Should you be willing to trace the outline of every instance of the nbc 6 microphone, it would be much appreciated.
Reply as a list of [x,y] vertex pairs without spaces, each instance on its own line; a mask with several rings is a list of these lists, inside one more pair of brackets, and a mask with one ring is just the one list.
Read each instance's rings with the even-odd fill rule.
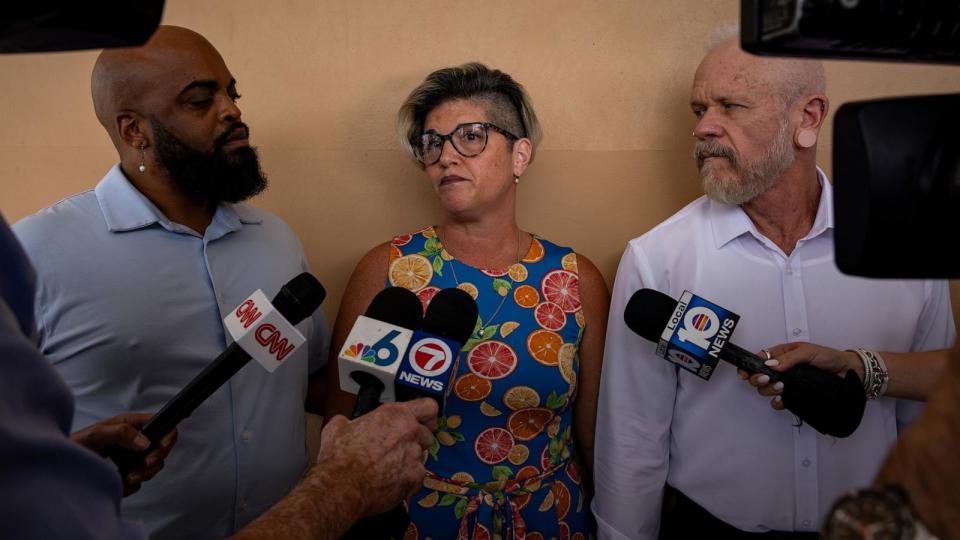
[[373,410],[382,402],[395,402],[394,378],[415,330],[421,328],[423,317],[422,304],[415,294],[401,287],[389,287],[380,291],[371,302],[364,315],[358,317],[338,355],[338,368],[341,390],[357,395],[352,417],[356,418]]
[[324,300],[326,293],[319,280],[305,271],[287,282],[270,302],[259,289],[226,316],[223,323],[235,341],[187,385],[144,425],[141,431],[151,442],[151,447],[141,452],[119,448],[111,452],[110,457],[117,465],[123,475],[141,465],[144,457],[153,450],[158,442],[254,357],[268,372],[272,372],[306,340],[294,326],[313,313]]
[[847,437],[855,431],[863,417],[866,401],[864,389],[855,373],[851,370],[842,378],[810,365],[800,364],[784,372],[774,371],[764,364],[764,360],[730,341],[740,316],[687,291],[681,295],[679,302],[664,293],[651,289],[641,289],[632,296],[624,310],[624,319],[628,327],[640,336],[657,344],[656,354],[708,381],[721,358],[750,374],[761,373],[769,376],[772,382],[784,382],[783,405],[799,418],[821,433],[838,437]]
[[[395,372],[395,401],[406,401],[428,396],[438,403],[438,414],[442,414],[444,403],[456,373],[460,349],[470,337],[477,323],[478,311],[476,303],[468,293],[456,288],[448,288],[440,291],[431,299],[423,319],[423,329],[413,333]],[[344,536],[344,540],[374,540],[394,538],[403,538],[409,523],[409,515],[402,504],[385,513],[360,520]],[[421,305],[417,299],[418,310]]]
[[472,334],[477,322],[478,308],[473,298],[465,291],[455,288],[448,288],[440,291],[431,299],[424,317],[422,331],[415,332],[408,350],[396,374],[396,397],[399,402],[424,397],[430,397],[437,401],[442,416],[446,397],[450,394],[451,381],[456,377],[460,350]]

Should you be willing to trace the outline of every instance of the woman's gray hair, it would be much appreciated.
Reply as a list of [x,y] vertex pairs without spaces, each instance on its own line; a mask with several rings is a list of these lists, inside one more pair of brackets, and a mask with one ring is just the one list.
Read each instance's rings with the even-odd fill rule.
[[410,93],[399,110],[397,127],[401,145],[412,158],[417,159],[415,142],[422,134],[426,116],[439,105],[452,100],[468,100],[480,102],[487,108],[488,121],[519,137],[528,139],[532,142],[531,163],[542,136],[541,128],[530,99],[523,87],[509,75],[499,70],[491,69],[480,63],[473,62],[454,67],[443,68],[430,73],[421,84]]

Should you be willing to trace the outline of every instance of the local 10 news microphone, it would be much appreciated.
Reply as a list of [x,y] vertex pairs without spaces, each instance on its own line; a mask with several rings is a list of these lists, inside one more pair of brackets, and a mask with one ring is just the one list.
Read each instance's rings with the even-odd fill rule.
[[[150,441],[159,441],[253,358],[271,373],[307,340],[294,326],[316,311],[326,297],[326,291],[317,279],[309,273],[305,272],[296,276],[284,285],[270,302],[259,288],[224,318],[224,325],[235,341],[187,385],[144,425],[141,431]],[[140,452],[124,449],[115,450],[109,455],[124,475],[138,466],[156,444],[152,442],[149,448]]]
[[799,418],[821,433],[838,437],[846,437],[852,434],[860,424],[866,404],[866,395],[857,375],[851,370],[842,378],[808,364],[800,364],[782,373],[773,370],[764,364],[764,359],[732,343],[732,334],[739,321],[738,315],[688,291],[684,292],[678,301],[659,291],[644,288],[633,294],[624,311],[624,321],[630,329],[642,337],[657,344],[656,354],[705,380],[709,380],[721,359],[751,374],[760,373],[768,375],[772,382],[783,381],[783,405]]

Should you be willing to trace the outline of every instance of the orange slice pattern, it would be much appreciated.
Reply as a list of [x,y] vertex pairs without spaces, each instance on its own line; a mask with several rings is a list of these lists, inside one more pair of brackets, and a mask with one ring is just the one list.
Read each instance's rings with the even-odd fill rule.
[[542,364],[553,367],[558,365],[559,353],[560,349],[563,344],[562,338],[555,332],[541,329],[531,332],[526,341],[528,351],[533,358]]

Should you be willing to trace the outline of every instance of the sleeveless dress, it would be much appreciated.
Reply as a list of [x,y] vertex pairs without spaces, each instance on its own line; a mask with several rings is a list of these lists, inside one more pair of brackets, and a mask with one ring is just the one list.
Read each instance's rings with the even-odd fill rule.
[[404,539],[584,540],[592,536],[593,520],[573,455],[572,404],[576,393],[579,363],[578,348],[584,325],[575,252],[535,236],[526,255],[517,263],[502,269],[477,269],[461,263],[444,250],[432,226],[414,233],[396,237],[391,241],[388,285],[405,287],[416,293],[426,309],[431,298],[442,288],[457,287],[471,294],[478,303],[479,319],[474,334],[461,350],[455,382],[438,425],[426,465],[428,473],[422,489],[410,498],[408,505],[411,522]]

